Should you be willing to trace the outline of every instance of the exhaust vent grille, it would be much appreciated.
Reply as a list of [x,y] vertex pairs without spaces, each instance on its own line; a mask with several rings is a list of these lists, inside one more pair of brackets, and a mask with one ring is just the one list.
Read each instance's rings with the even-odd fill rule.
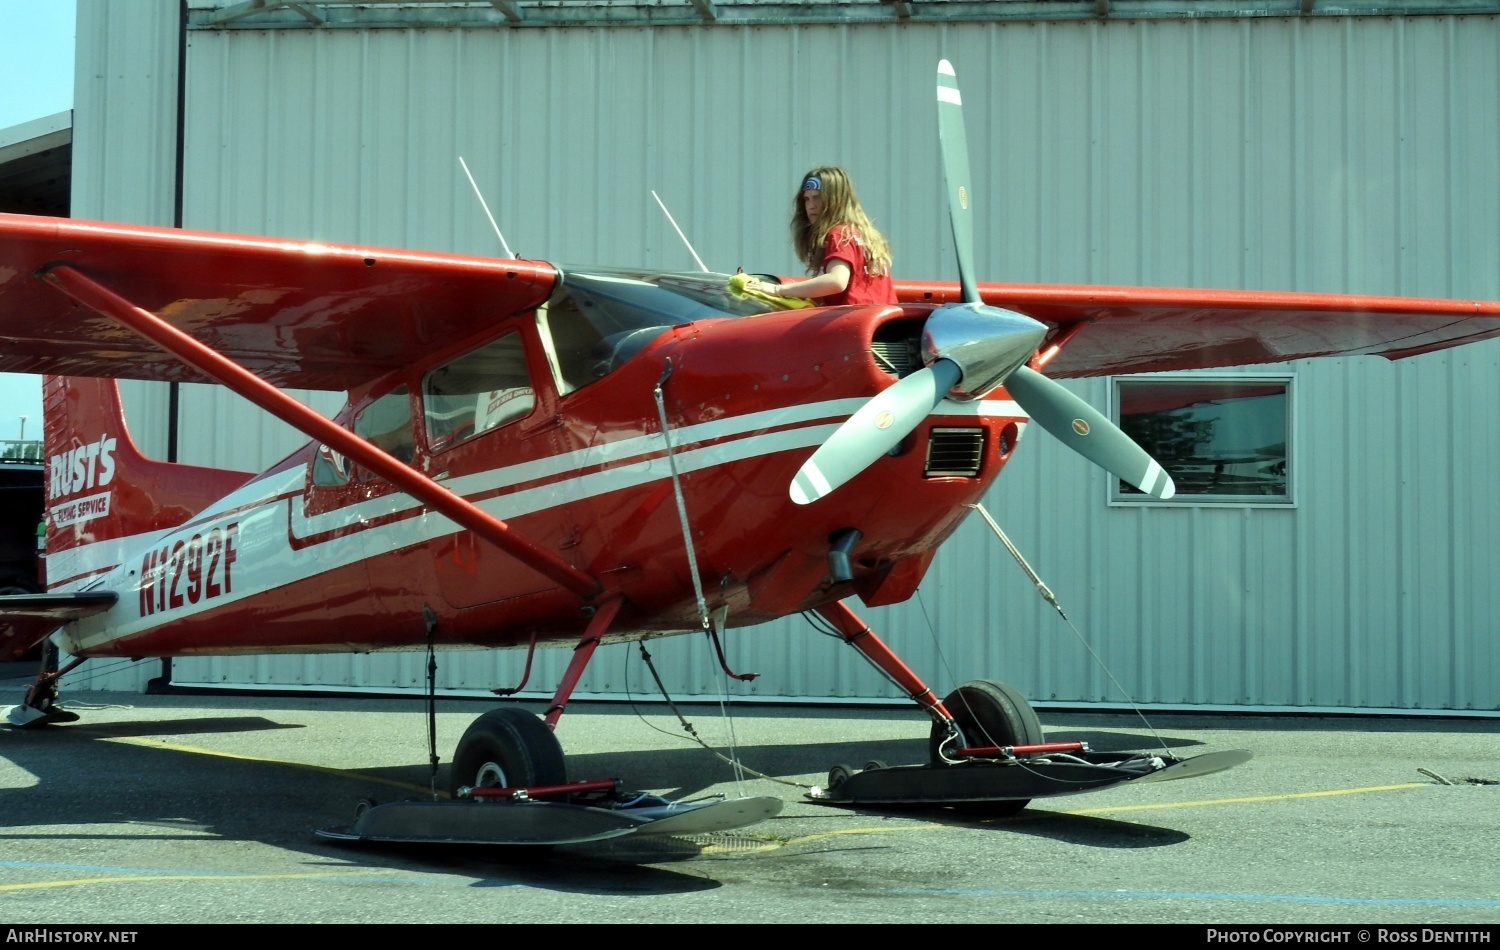
[[922,322],[909,320],[897,320],[885,324],[878,328],[871,343],[871,353],[877,365],[884,371],[900,379],[922,367],[920,345]]
[[918,366],[915,355],[905,341],[883,341],[877,340],[872,342],[871,350],[879,367],[884,371],[900,378],[906,376]]
[[929,435],[924,477],[975,477],[979,472],[982,464],[984,447],[984,430],[980,428],[934,428]]

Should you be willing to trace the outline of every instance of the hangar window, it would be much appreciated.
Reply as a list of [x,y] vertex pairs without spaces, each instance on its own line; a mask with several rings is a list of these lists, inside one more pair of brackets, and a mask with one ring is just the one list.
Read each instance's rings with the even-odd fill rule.
[[1286,506],[1293,504],[1290,425],[1292,395],[1291,376],[1209,376],[1176,374],[1167,376],[1137,376],[1115,379],[1112,403],[1118,425],[1166,469],[1176,484],[1176,497],[1162,503],[1122,481],[1113,480],[1110,503],[1121,504],[1212,505],[1216,504]]

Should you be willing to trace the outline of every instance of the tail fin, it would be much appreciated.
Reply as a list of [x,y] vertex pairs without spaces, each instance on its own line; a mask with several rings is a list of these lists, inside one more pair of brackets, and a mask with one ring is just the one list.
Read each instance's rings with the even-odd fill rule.
[[117,382],[104,379],[46,376],[43,388],[46,470],[46,576],[48,589],[74,588],[90,577],[113,568],[156,533],[181,524],[252,477],[250,473],[154,461],[142,455],[127,432]]

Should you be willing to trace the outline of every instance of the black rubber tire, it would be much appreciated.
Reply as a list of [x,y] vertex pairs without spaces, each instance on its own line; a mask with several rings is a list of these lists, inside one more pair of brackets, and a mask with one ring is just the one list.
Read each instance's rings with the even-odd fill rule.
[[469,726],[458,743],[449,775],[449,791],[456,798],[459,787],[521,787],[565,784],[567,780],[565,761],[561,747],[553,733],[540,718],[518,707],[501,707],[483,714]]
[[37,593],[41,592],[41,587],[34,580],[17,572],[7,571],[0,571],[0,595],[21,595]]
[[[962,684],[944,699],[944,703],[970,746],[989,745],[997,746],[1028,745],[1044,742],[1044,732],[1034,711],[1020,693],[1006,684],[989,680],[976,680]],[[929,743],[930,760],[936,765],[942,762],[937,749],[946,735],[946,728],[934,722]]]
[[[0,596],[23,595],[39,593],[43,592],[42,587],[32,578],[18,572],[8,571],[0,571]],[[40,660],[42,646],[38,644],[29,648],[19,655],[0,655],[0,660],[11,660],[23,662],[31,662]]]
[[850,766],[842,764],[837,764],[830,769],[829,775],[827,781],[827,789],[831,791],[838,788],[850,779],[856,773]]
[[[1044,732],[1034,710],[1019,692],[1006,684],[990,680],[976,680],[962,684],[944,699],[944,705],[953,717],[969,746],[992,745],[998,747],[1039,744],[1045,741]],[[967,803],[961,809],[967,812],[995,817],[1014,815],[1024,809],[1030,800],[1015,800]],[[934,723],[930,734],[929,753],[931,764],[944,764],[938,749],[948,733],[943,725]]]

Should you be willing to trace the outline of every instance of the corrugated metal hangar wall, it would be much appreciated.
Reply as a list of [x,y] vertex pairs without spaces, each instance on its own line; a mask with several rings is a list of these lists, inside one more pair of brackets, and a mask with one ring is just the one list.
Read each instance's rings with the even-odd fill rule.
[[[962,86],[974,162],[981,280],[1166,285],[1500,298],[1500,24],[1494,16],[1315,17],[596,28],[187,29],[180,52],[177,0],[80,3],[74,215],[170,225],[176,199],[179,54],[183,62],[181,223],[186,227],[497,254],[496,241],[457,164],[464,155],[514,249],[546,260],[695,269],[649,192],[656,189],[709,267],[796,273],[784,223],[800,172],[823,161],[848,166],[874,219],[893,241],[899,275],[955,278],[942,200],[932,90],[937,59],[951,59]],[[1495,472],[1500,470],[1500,344],[1490,343],[1393,363],[1373,358],[1275,366],[1292,377],[1293,505],[1110,506],[1106,476],[1037,432],[1026,440],[986,503],[1049,585],[1098,659],[1038,595],[983,524],[972,518],[942,552],[917,599],[865,615],[939,693],[978,675],[1008,680],[1036,702],[1304,708],[1500,711],[1500,665],[1491,618],[1500,614]],[[763,674],[751,685],[724,685],[709,646],[696,636],[651,643],[673,694],[868,701],[899,695],[848,649],[795,620],[730,634],[731,665]],[[176,660],[176,681],[421,689],[423,657],[397,655]],[[253,469],[277,459],[301,439],[228,394],[187,386],[179,432],[181,461]],[[595,657],[578,697],[655,693],[634,648],[610,647]],[[519,681],[522,654],[457,654],[443,660],[442,687],[478,691]],[[139,441],[157,456],[166,451],[165,388],[129,384],[126,395]],[[138,686],[159,669],[150,662],[92,680],[110,688]],[[547,650],[531,681],[548,696],[568,653]],[[1107,379],[1072,386],[1097,406],[1112,398]],[[337,397],[298,393],[331,412]]]

